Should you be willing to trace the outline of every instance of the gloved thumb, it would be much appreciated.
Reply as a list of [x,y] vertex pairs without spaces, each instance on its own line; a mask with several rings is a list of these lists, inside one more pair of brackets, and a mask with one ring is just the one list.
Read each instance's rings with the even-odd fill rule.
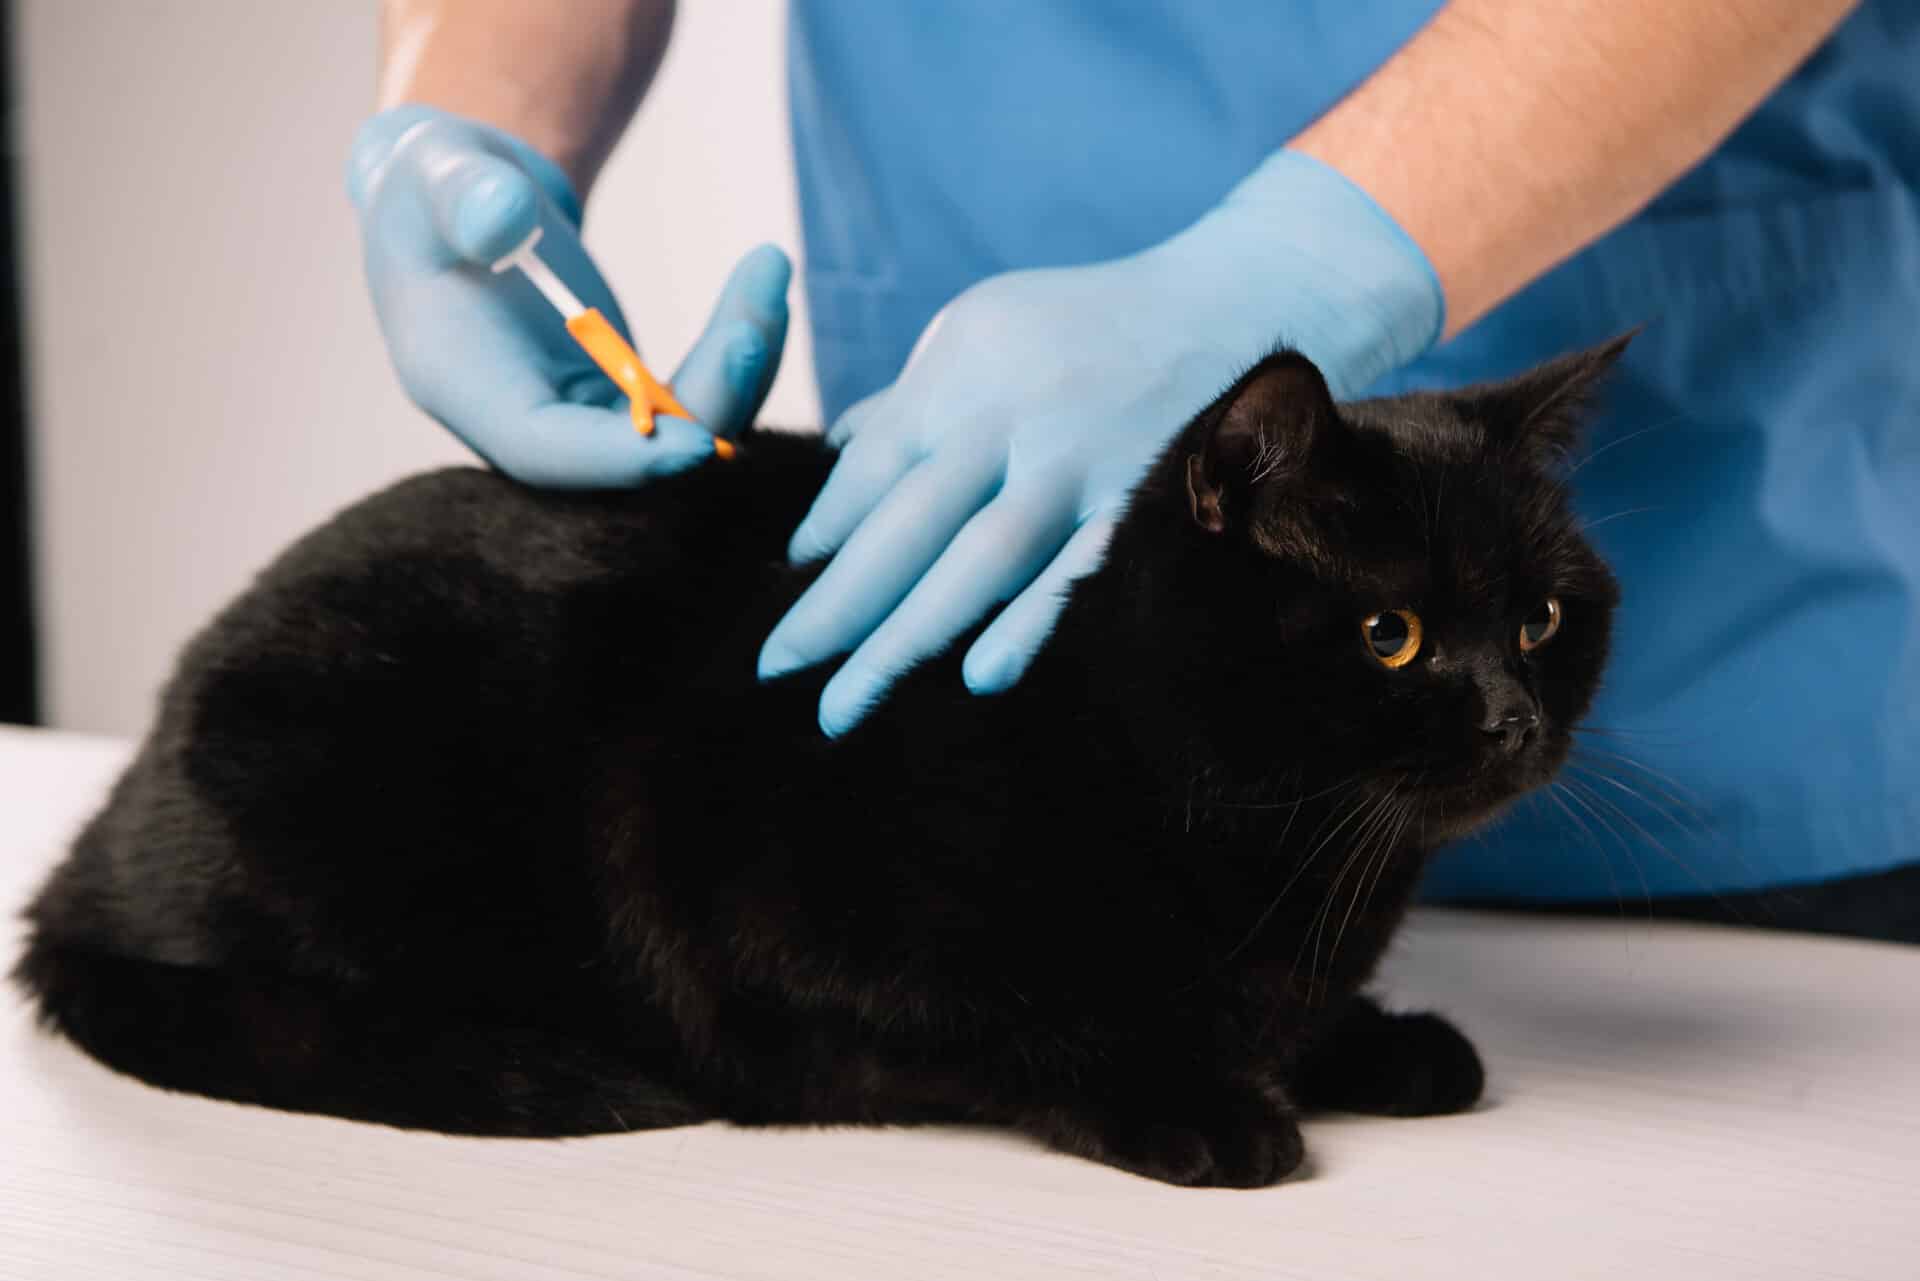
[[674,393],[710,431],[730,435],[750,425],[768,393],[782,356],[789,318],[786,296],[792,268],[785,254],[775,246],[763,245],[745,255],[733,270],[703,332],[673,377]]
[[427,193],[435,224],[445,244],[459,257],[476,265],[489,265],[508,254],[532,232],[539,219],[539,203],[533,179],[511,162],[482,152],[467,151],[438,164],[435,157],[425,156]]
[[472,125],[431,109],[411,104],[381,113],[363,123],[351,147],[347,175],[348,194],[363,218],[370,216],[381,189],[392,186],[402,193],[401,206],[424,207],[440,252],[479,265],[490,265],[523,241],[539,220],[540,208],[535,180],[544,176],[566,215],[578,217],[564,179],[556,170],[537,176],[500,152],[522,151],[528,163],[552,168],[528,149],[503,136],[491,143]]

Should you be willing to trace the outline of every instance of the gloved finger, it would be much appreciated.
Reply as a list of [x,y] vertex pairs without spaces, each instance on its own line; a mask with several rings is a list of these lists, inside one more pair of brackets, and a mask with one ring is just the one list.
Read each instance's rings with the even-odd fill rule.
[[884,389],[864,398],[843,412],[827,432],[825,436],[826,443],[836,450],[845,448],[846,444],[878,417],[878,410],[883,406],[886,393]]
[[466,442],[501,471],[524,483],[542,488],[583,489],[630,487],[702,464],[713,456],[713,436],[699,425],[673,417],[656,415],[653,435],[638,435],[623,401],[614,409],[559,403],[544,404],[504,421],[488,421],[469,431]]
[[704,330],[672,378],[673,391],[701,423],[717,433],[730,434],[747,427],[756,416],[778,370],[788,326],[787,292],[792,270],[786,255],[775,246],[764,245],[750,252],[734,267]]
[[364,213],[378,180],[389,160],[398,140],[410,130],[423,124],[425,117],[399,110],[380,113],[366,120],[357,131],[350,148],[347,169],[347,189],[349,197],[356,210]]
[[1076,514],[1071,484],[1027,484],[1020,493],[1004,492],[973,516],[902,602],[859,647],[828,683],[820,701],[819,722],[826,734],[837,737],[855,726],[901,670],[940,650],[1031,581],[1071,535]]
[[797,564],[819,559],[836,551],[903,476],[920,460],[920,450],[897,433],[875,432],[860,436],[837,460],[824,486],[790,539],[789,558]]
[[420,165],[434,222],[444,242],[458,257],[476,265],[489,266],[521,244],[539,221],[539,200],[534,182],[522,169],[503,159],[465,147],[450,147],[430,132],[416,141],[402,144],[411,154],[401,157],[402,162]]
[[760,654],[759,675],[765,680],[854,649],[897,605],[977,510],[991,498],[1001,479],[999,457],[962,451],[945,460],[935,459],[913,469],[888,493],[771,633]]
[[1044,570],[1009,604],[972,645],[963,662],[963,679],[975,694],[998,694],[1015,685],[1053,630],[1074,581],[1093,572],[1103,563],[1115,526],[1115,516],[1106,514],[1091,518],[1077,530]]
[[627,401],[603,374],[579,358],[555,368],[529,336],[510,327],[480,325],[463,330],[457,343],[436,327],[402,324],[389,331],[390,352],[403,384],[413,401],[493,465],[526,483],[568,488],[609,488],[629,486],[694,465],[712,456],[712,436],[703,427],[679,418],[657,414],[654,435],[643,437],[635,431]]
[[347,192],[356,209],[364,215],[395,153],[420,138],[430,136],[439,139],[442,147],[469,149],[505,155],[534,180],[561,218],[577,231],[581,218],[581,203],[569,178],[553,161],[512,135],[416,102],[390,108],[367,119],[357,132],[350,148],[347,169]]

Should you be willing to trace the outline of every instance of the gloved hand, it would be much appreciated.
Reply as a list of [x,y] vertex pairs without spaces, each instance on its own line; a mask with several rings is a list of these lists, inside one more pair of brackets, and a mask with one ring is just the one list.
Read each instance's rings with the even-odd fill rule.
[[635,433],[623,396],[568,336],[561,317],[518,272],[492,274],[490,265],[516,247],[537,223],[545,230],[537,252],[582,299],[627,335],[620,309],[579,239],[580,204],[564,174],[551,162],[507,133],[430,108],[409,104],[380,113],[363,125],[352,149],[347,183],[362,226],[367,277],[393,362],[411,398],[494,466],[524,482],[555,487],[627,486],[697,464],[713,454],[711,432],[732,433],[749,424],[770,387],[785,342],[790,265],[778,249],[763,245],[737,264],[702,335],[670,382],[700,425],[661,415],[650,438]]
[[897,382],[847,410],[829,435],[845,451],[789,547],[796,561],[834,555],[831,564],[770,634],[759,660],[763,680],[854,650],[824,689],[818,719],[829,736],[850,729],[898,671],[943,647],[1001,603],[1010,601],[964,656],[964,679],[975,693],[1000,692],[1014,683],[1050,632],[1071,581],[1098,566],[1122,504],[1144,471],[1189,419],[1278,343],[1293,345],[1317,363],[1337,395],[1349,395],[1425,351],[1442,332],[1444,304],[1439,282],[1420,248],[1363,192],[1317,160],[1285,150],[1272,157],[1193,227],[1138,255],[1090,266],[1017,272],[988,279],[960,295],[933,320]]

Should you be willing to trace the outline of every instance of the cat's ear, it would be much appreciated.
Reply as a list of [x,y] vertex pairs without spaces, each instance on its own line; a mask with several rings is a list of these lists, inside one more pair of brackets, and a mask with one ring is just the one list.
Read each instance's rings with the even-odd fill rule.
[[1203,529],[1218,534],[1246,515],[1249,495],[1256,485],[1288,476],[1304,467],[1318,440],[1334,424],[1336,413],[1329,388],[1319,370],[1304,356],[1288,350],[1268,357],[1236,383],[1198,423],[1198,434],[1189,440],[1185,469],[1187,495],[1193,520]]
[[1489,444],[1501,449],[1520,447],[1546,459],[1564,458],[1574,450],[1586,415],[1606,377],[1637,332],[1637,328],[1604,343],[1555,358],[1503,382],[1484,386],[1467,393],[1471,414],[1481,422]]

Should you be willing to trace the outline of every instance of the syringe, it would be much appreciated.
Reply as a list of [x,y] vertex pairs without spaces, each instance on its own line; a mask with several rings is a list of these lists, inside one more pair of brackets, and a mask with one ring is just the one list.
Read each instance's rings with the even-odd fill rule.
[[[643,435],[652,435],[654,414],[664,413],[694,421],[694,416],[677,400],[670,388],[654,378],[631,346],[597,308],[587,308],[534,251],[543,231],[537,226],[521,244],[491,267],[496,274],[516,266],[561,315],[572,338],[629,398],[634,426]],[[734,445],[722,436],[714,437],[714,455],[724,460],[734,456]]]

